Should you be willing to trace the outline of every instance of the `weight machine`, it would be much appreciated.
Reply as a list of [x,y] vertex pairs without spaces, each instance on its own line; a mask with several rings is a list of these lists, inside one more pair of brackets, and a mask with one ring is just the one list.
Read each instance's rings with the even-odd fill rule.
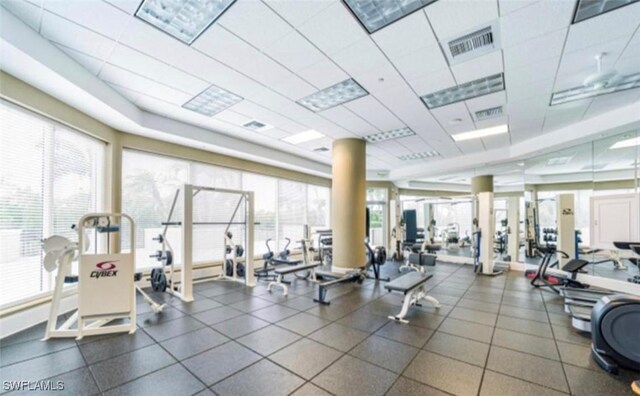
[[[152,285],[160,290],[166,289],[168,292],[186,302],[193,301],[193,296],[194,226],[210,226],[221,225],[226,227],[221,236],[223,240],[223,254],[220,274],[213,280],[227,280],[241,282],[251,287],[255,286],[253,254],[254,244],[254,193],[249,191],[236,190],[185,184],[182,189],[183,208],[184,212],[183,221],[173,221],[172,218],[181,190],[177,189],[166,221],[162,223],[164,232],[154,239],[162,244],[162,250],[152,256],[162,262],[162,268],[155,269],[152,275]],[[229,218],[224,221],[202,221],[194,220],[194,200],[199,194],[213,193],[230,195],[238,200]],[[169,226],[180,226],[182,231],[182,264],[178,277],[173,258],[173,249],[167,238],[167,231]],[[244,241],[246,249],[234,243],[230,228],[235,225],[244,226]],[[244,255],[244,262],[239,261]],[[169,267],[168,277],[166,267]]]

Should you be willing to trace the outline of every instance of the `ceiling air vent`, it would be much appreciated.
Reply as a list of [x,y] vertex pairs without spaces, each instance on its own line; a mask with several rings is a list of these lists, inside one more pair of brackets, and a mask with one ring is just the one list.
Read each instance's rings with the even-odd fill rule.
[[447,49],[446,54],[450,64],[460,63],[485,54],[490,52],[500,47],[498,29],[499,23],[495,22],[488,26],[485,26],[479,29],[475,29],[459,37],[446,40],[443,46]]
[[273,128],[272,126],[261,122],[256,120],[253,120],[243,124],[243,127],[257,131],[265,131]]
[[325,147],[319,147],[312,150],[315,152],[328,152],[329,150],[329,148]]
[[502,106],[497,106],[499,107],[494,107],[477,111],[476,110],[475,115],[476,121],[481,121],[498,117],[502,115],[503,114],[503,110]]

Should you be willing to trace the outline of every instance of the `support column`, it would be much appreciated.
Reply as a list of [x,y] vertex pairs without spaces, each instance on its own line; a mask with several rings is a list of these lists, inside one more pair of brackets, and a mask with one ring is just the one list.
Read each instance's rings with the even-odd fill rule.
[[494,254],[493,250],[495,227],[494,201],[493,186],[493,175],[474,176],[471,181],[472,189],[472,193],[475,195],[478,202],[477,209],[478,225],[481,233],[480,244],[480,262],[482,266],[482,275],[495,275],[493,270],[494,264],[493,258]]
[[574,194],[559,194],[556,196],[557,234],[557,249],[566,253],[570,257],[568,259],[559,254],[558,257],[560,269],[568,260],[576,257],[575,232],[575,223]]
[[520,216],[519,212],[520,208],[520,197],[508,197],[508,216],[507,220],[508,224],[508,232],[507,236],[508,250],[508,254],[512,262],[516,262],[519,261],[519,247],[520,243],[519,239],[520,221]]
[[365,236],[366,186],[366,143],[363,139],[348,138],[334,141],[333,145],[332,166],[332,194],[331,209],[333,237],[333,247],[332,270],[338,272],[345,272],[354,268],[363,267],[366,263],[366,257],[364,244]]

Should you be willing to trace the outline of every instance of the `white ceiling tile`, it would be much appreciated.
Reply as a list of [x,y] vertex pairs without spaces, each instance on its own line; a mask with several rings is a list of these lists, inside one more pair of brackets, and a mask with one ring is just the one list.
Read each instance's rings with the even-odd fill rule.
[[48,12],[44,12],[43,17],[41,34],[46,38],[54,42],[87,54],[100,59],[105,59],[109,57],[116,42],[112,40],[66,20]]
[[257,48],[263,49],[294,30],[285,22],[282,18],[261,1],[237,1],[221,16],[217,22]]
[[98,75],[102,68],[105,62],[102,60],[93,57],[78,51],[71,49],[61,45],[55,45],[90,72],[95,75]]
[[[474,112],[485,109],[495,107],[502,106],[506,104],[506,95],[504,91],[501,91],[486,95],[466,101],[467,106],[470,112],[474,113]],[[503,112],[506,113],[506,109],[503,109]]]
[[223,121],[233,124],[241,126],[246,123],[254,119],[255,118],[248,117],[242,114],[238,113],[233,110],[227,109],[217,113],[214,117]]
[[290,136],[290,133],[284,131],[277,128],[273,128],[263,132],[257,132],[255,133],[260,133],[262,136],[267,137],[273,139],[279,140],[285,137]]
[[210,84],[207,82],[183,72],[173,67],[128,47],[121,45],[117,45],[114,50],[108,61],[109,63],[126,69],[147,77],[151,79],[193,95],[197,94],[207,88]]
[[322,116],[327,118],[344,128],[360,136],[364,136],[378,132],[380,130],[350,110],[343,106],[338,106],[322,112]]
[[383,53],[369,37],[366,37],[333,54],[331,57],[338,65],[350,75],[355,76],[365,73],[373,69],[381,68],[389,62]]
[[476,27],[480,28],[484,24],[498,19],[497,0],[486,1],[466,0],[440,0],[424,8],[426,13],[438,39],[442,42],[448,41],[460,34]]
[[371,35],[373,39],[387,55],[392,59],[397,59],[414,52],[425,47],[436,47],[438,43],[430,27],[424,12],[419,11],[411,14],[379,30]]
[[130,15],[133,15],[139,6],[141,2],[140,0],[103,0],[120,9]]
[[584,118],[590,118],[616,109],[622,107],[627,106],[635,102],[640,98],[640,94],[639,90],[635,89],[601,96],[594,98],[592,102],[584,116]]
[[504,49],[504,64],[505,70],[517,69],[552,58],[557,59],[561,56],[565,38],[567,33],[567,29],[560,29],[539,37],[530,40],[525,42],[520,45],[514,46]]
[[110,86],[123,96],[132,103],[135,104],[139,98],[143,95],[140,93],[115,84],[110,83],[106,83]]
[[126,25],[132,19],[129,15],[121,10],[105,2],[94,1],[88,6],[87,2],[83,1],[70,1],[44,0],[44,8],[49,11],[57,15],[70,20],[95,32],[115,40],[119,38]]
[[297,31],[293,31],[280,39],[268,47],[264,49],[265,53],[294,72],[320,62],[327,58],[310,43]]
[[312,129],[307,126],[306,126],[293,121],[282,124],[278,124],[278,128],[291,134],[294,134],[302,132],[310,129]]
[[403,123],[377,100],[370,95],[350,102],[344,105],[374,126],[382,131],[405,127]]
[[142,76],[112,65],[106,64],[100,73],[99,78],[107,82],[141,93],[145,93],[149,88],[152,82],[152,81]]
[[389,140],[385,141],[375,144],[380,148],[386,151],[396,157],[414,152],[414,151],[407,148],[396,140]]
[[529,132],[534,131],[541,132],[544,121],[544,116],[536,118],[516,118],[510,115],[509,118],[509,128],[511,134],[520,134]]
[[640,3],[635,3],[580,22],[576,24],[571,25],[565,48],[565,52],[571,52],[624,37],[628,38],[638,28],[640,19]]
[[[23,0],[4,0],[1,4],[7,10],[34,30],[39,31],[42,15],[42,10],[41,8]],[[0,13],[5,11],[0,9]]]
[[349,78],[349,75],[347,74],[337,66],[329,59],[325,59],[313,65],[298,71],[297,74],[311,84],[321,89],[328,87],[345,80]]
[[[466,132],[476,129],[474,123],[464,102],[456,103],[430,110],[433,115],[447,132],[451,134]],[[456,119],[460,119],[461,121],[455,123],[451,122]]]
[[505,125],[508,124],[508,118],[507,114],[502,116],[493,118],[481,121],[477,121],[475,122],[477,130],[478,129],[483,129],[501,125]]
[[331,55],[368,36],[363,29],[344,5],[339,2],[330,6],[303,24],[299,26],[299,31],[303,34],[325,53]]
[[501,134],[503,135],[498,135],[486,137],[482,139],[482,141],[486,149],[489,150],[508,147],[510,144],[510,134]]
[[360,74],[354,76],[357,82],[371,94],[376,94],[387,90],[405,87],[409,87],[405,81],[405,80],[390,62],[386,62],[382,67],[370,70],[368,72]]
[[145,95],[153,97],[178,106],[181,106],[188,101],[194,96],[167,86],[160,83],[152,82],[149,87],[144,93]]
[[570,1],[540,1],[530,6],[522,8],[501,18],[500,17],[501,29],[501,35],[503,48],[507,48],[548,33],[565,28],[570,24],[576,2]]
[[468,61],[451,66],[451,69],[458,84],[460,84],[485,77],[502,72],[503,70],[502,55],[501,51],[495,51],[490,53]]
[[264,0],[267,5],[290,23],[296,27],[301,25],[328,7],[337,3],[338,3],[338,0],[317,0],[311,1],[289,0]]
[[504,16],[519,9],[529,6],[541,0],[498,0],[500,15]]
[[550,95],[552,90],[559,61],[559,58],[554,58],[532,64],[515,69],[505,70],[505,85],[509,102],[524,100],[535,96]]
[[457,142],[455,143],[464,154],[471,154],[485,151],[485,148],[483,144],[482,139],[475,139],[469,140]]
[[448,66],[439,46],[422,48],[398,59],[391,59],[399,72],[408,80],[414,80],[429,76],[433,72],[444,69]]
[[419,95],[424,95],[457,85],[449,68],[446,68],[432,73],[428,76],[415,79],[406,79],[417,93]]
[[297,100],[307,96],[317,91],[317,89],[302,79],[287,71],[283,74],[287,74],[289,76],[277,81],[271,81],[271,78],[257,78],[277,92],[293,100]]
[[530,119],[540,117],[545,115],[548,108],[549,108],[550,96],[544,95],[533,97],[519,101],[509,101],[506,106],[507,112],[511,122],[515,119],[521,120],[522,119]]
[[520,143],[527,140],[542,135],[542,124],[541,122],[540,126],[532,127],[533,128],[513,129],[511,131],[511,135],[510,137],[512,145],[515,144]]

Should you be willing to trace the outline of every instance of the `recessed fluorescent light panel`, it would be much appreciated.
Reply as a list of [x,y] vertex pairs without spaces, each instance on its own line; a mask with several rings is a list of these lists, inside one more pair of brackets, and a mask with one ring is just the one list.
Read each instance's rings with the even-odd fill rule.
[[477,111],[475,113],[475,117],[476,121],[482,121],[502,116],[503,112],[503,107],[501,106],[497,106],[499,107],[494,107]]
[[574,156],[562,156],[564,157],[559,157],[551,158],[547,161],[546,166],[552,166],[565,165],[570,162],[573,157]]
[[368,92],[363,88],[353,79],[348,79],[346,80],[324,89],[317,92],[297,101],[297,103],[314,112],[322,111],[351,101],[364,96],[368,95]]
[[633,138],[616,142],[616,143],[611,146],[610,149],[615,149],[628,148],[638,146],[640,146],[640,137],[635,137],[637,138]]
[[303,143],[324,137],[325,135],[321,133],[314,130],[310,130],[302,132],[292,135],[282,139],[284,141],[295,145]]
[[408,161],[415,160],[426,159],[434,157],[439,156],[438,152],[434,150],[431,150],[431,151],[415,153],[408,154],[399,156],[398,158],[403,161]]
[[208,116],[212,116],[234,105],[243,100],[243,98],[230,92],[216,86],[212,85],[211,86],[190,100],[181,107]]
[[639,0],[578,0],[578,2],[574,16],[573,21],[574,24],[585,20],[605,13],[636,2]]
[[416,135],[416,133],[409,128],[405,127],[384,132],[382,132],[366,136],[364,138],[367,142],[371,143],[375,143],[384,141],[389,140],[402,138],[404,137]]
[[452,138],[456,141],[463,141],[473,139],[486,137],[506,133],[508,133],[509,129],[507,124],[497,126],[488,128],[486,128],[452,135]]
[[623,91],[640,87],[640,73],[636,73],[630,75],[624,76],[614,83],[610,85],[600,88],[596,86],[581,86],[553,93],[550,104],[552,106],[602,95]]
[[212,24],[236,1],[234,0],[144,0],[135,12],[135,16],[183,42],[190,45]]
[[433,109],[462,101],[504,90],[505,88],[503,73],[499,73],[494,75],[472,81],[456,86],[451,87],[429,94],[420,97],[429,109]]
[[344,0],[345,3],[362,25],[370,34],[428,5],[437,0]]

